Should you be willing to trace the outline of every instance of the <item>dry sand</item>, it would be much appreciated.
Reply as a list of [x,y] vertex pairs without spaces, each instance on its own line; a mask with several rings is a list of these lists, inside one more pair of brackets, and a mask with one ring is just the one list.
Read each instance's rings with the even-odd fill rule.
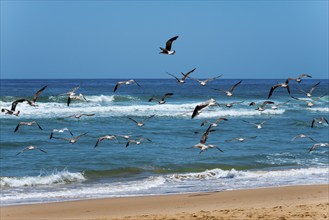
[[8,219],[34,219],[32,220],[41,219],[45,220],[50,219],[95,219],[99,220],[116,219],[199,219],[242,219],[261,219],[268,220],[272,219],[279,220],[291,219],[295,220],[304,219],[329,220],[329,185],[313,185],[309,186],[294,186],[245,190],[226,191],[222,192],[198,193],[176,195],[154,196],[100,199],[41,204],[9,206],[1,206],[1,220]]

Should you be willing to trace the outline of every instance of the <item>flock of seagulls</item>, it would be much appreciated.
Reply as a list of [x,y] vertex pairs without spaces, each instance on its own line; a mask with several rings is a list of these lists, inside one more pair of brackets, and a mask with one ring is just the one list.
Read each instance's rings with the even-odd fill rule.
[[[317,100],[318,100],[325,95],[312,99],[312,94],[320,82],[315,83],[309,91],[299,90],[308,98],[312,100],[310,101],[292,96],[289,86],[289,82],[293,80],[300,84],[303,78],[311,78],[313,77],[307,74],[302,74],[296,78],[288,78],[285,82],[276,84],[271,87],[267,99],[268,99],[272,96],[274,91],[278,88],[286,89],[289,95],[293,99],[307,102],[307,107],[312,107]],[[221,152],[225,152],[214,144],[207,144],[208,137],[211,132],[215,131],[214,127],[217,127],[221,121],[227,121],[228,119],[220,117],[212,122],[206,120],[201,123],[201,127],[207,124],[210,124],[201,137],[199,142],[190,148],[195,148],[200,149],[200,154],[209,149],[216,149]],[[36,92],[31,100],[21,98],[13,101],[10,109],[2,108],[1,111],[5,114],[19,116],[20,110],[16,111],[17,105],[21,103],[26,103],[31,106],[35,107],[39,106],[36,103],[40,95],[48,86],[44,86]],[[65,141],[71,144],[75,144],[81,137],[86,136],[88,132],[75,136],[73,134],[67,127],[60,129],[53,129],[50,135],[49,139],[56,139]],[[106,140],[114,140],[119,143],[118,137],[123,138],[126,142],[125,148],[132,144],[138,145],[145,141],[152,142],[149,138],[143,137],[136,139],[131,139],[132,135],[118,135],[108,134],[99,137],[95,143],[94,148],[98,147],[100,143]],[[224,106],[230,109],[234,105],[243,103],[243,101],[237,102],[219,103],[214,99],[212,98],[195,106],[191,116],[191,120],[203,112],[204,110],[213,106]],[[188,78],[189,79],[196,81],[202,86],[206,86],[206,84],[223,76],[221,75],[202,80],[189,76],[197,69],[194,68],[186,73],[181,73],[182,77],[178,77],[170,73],[166,72],[169,75],[175,79],[177,83],[184,84]],[[256,110],[261,111],[265,111],[266,107],[270,105],[272,109],[277,109],[279,106],[284,105],[291,100],[278,104],[271,101],[267,100],[258,104],[254,102],[250,102],[249,106],[257,106]],[[67,106],[69,107],[73,99],[74,100],[82,100],[88,102],[83,94],[76,94],[76,92],[81,86],[77,86],[70,91],[62,94],[67,96]],[[160,47],[161,51],[158,53],[168,55],[173,55],[177,52],[172,49],[173,42],[178,39],[178,35],[169,39],[166,43],[165,48]],[[167,98],[173,96],[173,93],[167,93],[160,97],[153,96],[149,99],[148,102],[156,101],[160,104],[165,104]],[[117,82],[113,90],[113,93],[117,91],[121,85],[129,85],[134,84],[141,88],[141,85],[133,79]],[[242,83],[242,79],[236,83],[228,90],[224,90],[220,88],[213,89],[218,91],[223,92],[229,97],[232,97],[234,90]],[[35,125],[42,131],[42,127],[35,121],[27,122],[22,121],[18,123],[14,131],[16,133],[21,126],[31,126]],[[126,117],[138,127],[143,127],[146,121],[156,116],[152,115],[140,121],[130,117]],[[312,129],[316,125],[329,124],[327,120],[323,117],[319,118],[314,118],[311,124]],[[263,125],[271,119],[271,117],[266,120],[257,123],[244,120],[241,121],[252,125],[259,129],[261,129]],[[250,137],[236,137],[225,141],[228,142],[235,141],[242,142],[251,139],[257,138],[257,136],[252,136]],[[26,147],[16,154],[16,156],[27,150],[38,150],[44,153],[48,152],[36,146],[31,146]],[[319,147],[328,147],[328,143],[316,143],[308,150],[311,152]],[[293,137],[291,141],[302,138],[307,138],[314,142],[316,142],[313,138],[305,134],[300,134],[294,137]],[[75,114],[67,117],[78,119],[82,117],[90,117],[96,114]],[[71,136],[71,138],[66,138],[54,136],[55,133],[60,134],[58,133],[68,132]]]

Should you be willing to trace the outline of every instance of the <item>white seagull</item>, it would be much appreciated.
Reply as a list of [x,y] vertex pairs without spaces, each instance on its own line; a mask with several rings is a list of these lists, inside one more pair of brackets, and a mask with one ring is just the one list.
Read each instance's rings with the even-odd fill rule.
[[222,73],[221,75],[214,77],[203,80],[200,80],[195,78],[189,77],[190,78],[198,82],[201,86],[205,86],[208,82],[212,81],[222,76]]
[[58,133],[62,133],[66,131],[68,131],[71,135],[72,137],[73,135],[73,134],[68,128],[65,128],[61,129],[53,129],[50,135],[50,138],[48,139],[52,139],[53,137],[53,135],[56,131]]
[[312,120],[311,127],[312,129],[314,127],[315,123],[317,123],[321,125],[325,123],[328,125],[329,125],[329,123],[327,119],[323,117],[319,118],[315,118]]
[[99,137],[94,147],[95,148],[98,146],[99,142],[103,141],[104,140],[113,140],[113,139],[117,140],[117,139],[116,135],[107,135]]
[[146,140],[150,142],[152,142],[150,139],[146,138],[141,138],[138,140],[130,140],[127,142],[125,147],[127,147],[131,144],[133,143],[137,145],[141,144],[142,141]]
[[66,138],[54,137],[52,138],[62,140],[69,141],[67,142],[73,144],[76,143],[79,138],[87,134],[89,132],[85,132],[87,133],[84,133],[75,137],[71,138]]
[[182,84],[184,84],[186,79],[189,75],[190,74],[196,70],[196,68],[193,69],[184,74],[183,72],[180,73],[184,76],[180,79],[174,75],[170,73],[166,72],[167,74],[175,78],[177,82],[177,83]]
[[313,77],[307,74],[301,74],[300,76],[295,79],[294,80],[298,83],[299,83],[303,80],[301,79],[307,77],[310,78],[311,78]]
[[46,153],[48,152],[36,146],[33,146],[31,145],[26,147],[25,148],[16,154],[16,156],[27,150],[38,150],[42,152]]
[[[264,107],[268,104],[274,104],[274,102],[272,101],[264,101],[260,106],[256,106],[258,107],[254,110],[263,111],[266,109]],[[251,106],[258,105],[254,102],[252,102],[248,105]]]
[[313,146],[309,149],[308,153],[310,153],[316,149],[316,148],[321,147],[329,147],[329,143],[315,143],[317,144],[313,144]]
[[290,140],[293,141],[299,138],[308,138],[314,142],[316,142],[314,139],[307,135],[303,134],[300,134],[295,136]]
[[162,96],[160,100],[155,97],[151,97],[148,101],[148,102],[152,102],[153,100],[157,100],[159,104],[165,104],[166,103],[165,99],[168,97],[172,96],[174,94],[172,93],[166,93],[166,94]]
[[114,92],[118,90],[116,89],[118,89],[120,85],[124,84],[125,85],[135,84],[140,87],[141,87],[135,80],[131,79],[132,80],[122,81],[117,82],[117,84],[115,86],[113,92],[114,90]]
[[312,87],[308,92],[301,89],[298,89],[305,94],[308,98],[311,98],[312,96],[312,94],[315,89],[320,83],[320,81],[318,82],[312,86]]
[[134,122],[137,126],[141,127],[144,126],[145,123],[144,122],[149,119],[154,117],[155,115],[156,114],[152,115],[148,117],[141,121],[137,121],[134,119],[130,117],[126,117],[129,119]]
[[215,99],[211,98],[211,99],[203,103],[199,104],[195,107],[191,117],[192,119],[198,115],[199,113],[200,115],[201,110],[206,107],[210,106],[214,106],[217,105],[218,107],[218,104]]
[[32,122],[19,122],[16,127],[14,131],[14,132],[18,131],[19,127],[22,125],[30,126],[35,125],[37,125],[38,126],[40,130],[42,130],[41,126],[35,121],[30,121]]
[[87,102],[88,102],[84,95],[80,93],[79,95],[69,95],[67,101],[67,106],[69,106],[71,102],[71,100],[82,100],[82,99],[86,101]]
[[225,92],[227,96],[231,97],[233,94],[234,89],[243,81],[241,79],[240,81],[231,87],[230,90],[227,91],[219,89],[214,89],[216,90]]
[[256,126],[257,129],[261,129],[263,124],[264,124],[270,119],[272,118],[268,118],[268,119],[263,121],[259,123],[254,123],[247,121],[243,119],[242,120],[243,122],[251,124],[255,126]]
[[76,114],[74,115],[69,116],[66,118],[79,118],[84,116],[88,116],[88,117],[96,115],[94,114]]
[[172,45],[173,41],[175,41],[178,37],[179,36],[174,36],[176,37],[173,37],[166,42],[166,47],[164,48],[160,47],[161,51],[161,52],[158,53],[162,54],[173,55],[175,54],[175,50],[171,50]]
[[224,141],[227,142],[236,141],[243,142],[248,139],[254,139],[258,136],[253,136],[251,137],[239,137],[227,140]]
[[290,80],[294,80],[293,78],[289,78],[283,83],[279,83],[272,86],[268,95],[268,99],[267,97],[268,100],[272,95],[274,90],[279,87],[286,88],[289,94],[290,94],[289,82]]

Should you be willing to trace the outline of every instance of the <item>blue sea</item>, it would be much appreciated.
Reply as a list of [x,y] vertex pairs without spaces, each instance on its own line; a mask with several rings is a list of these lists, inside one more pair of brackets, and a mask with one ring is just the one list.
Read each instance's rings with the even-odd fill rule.
[[[256,106],[249,106],[249,102],[261,103],[266,100],[271,86],[286,79],[261,80],[245,79],[234,91],[234,96],[228,97],[225,93],[214,89],[227,90],[240,80],[226,79],[222,77],[203,86],[190,79],[184,84],[179,84],[173,79],[135,79],[141,85],[121,85],[114,94],[113,89],[119,79],[71,79],[1,80],[0,107],[10,109],[12,101],[22,98],[32,99],[34,93],[44,86],[48,85],[37,101],[38,106],[34,107],[24,103],[19,103],[16,108],[21,112],[19,116],[0,114],[1,124],[0,136],[1,142],[0,165],[1,205],[9,205],[100,198],[151,195],[157,195],[230,190],[293,185],[324,184],[329,182],[329,148],[323,147],[307,153],[315,142],[327,143],[329,138],[328,124],[317,124],[311,129],[312,118],[326,117],[329,121],[329,79],[305,79],[300,83],[290,81],[291,94],[301,100],[292,99],[284,88],[277,88],[270,99],[276,104],[284,104],[273,110],[271,105],[265,105],[265,111],[255,111]],[[221,152],[214,148],[200,153],[200,149],[190,148],[198,143],[209,125],[199,126],[205,120],[213,121],[222,116],[228,121],[221,121],[208,136],[207,144],[214,144],[225,152]],[[75,145],[60,139],[49,138],[53,129],[60,129],[68,127],[75,136],[88,132],[85,136],[80,137]],[[215,99],[220,104],[240,102],[232,107],[218,106],[206,107],[195,119],[190,118],[196,105],[211,99]],[[127,140],[119,136],[116,140],[103,140],[94,148],[99,137],[107,134],[118,135],[131,135],[131,139],[137,140],[142,137],[150,139],[142,141],[139,145],[132,143],[126,148]],[[317,81],[321,82],[313,93],[313,98],[320,97],[312,108],[307,106],[305,101],[309,100],[300,90],[309,90]],[[81,86],[75,93],[82,93],[88,101],[74,100],[67,106],[67,97],[63,94],[77,86]],[[166,103],[161,105],[156,102],[147,102],[153,96],[160,97],[166,93],[174,93],[171,97],[166,98]],[[20,121],[36,121],[42,127],[42,131],[36,126],[20,126],[19,131],[13,132]],[[140,128],[127,117],[140,121],[152,115],[156,116],[145,121],[145,125]],[[16,156],[16,154],[29,145],[36,146],[48,152],[46,153],[36,150],[27,150]],[[88,117],[70,118],[68,116],[81,113],[96,114]],[[316,142],[306,138],[298,138],[292,141],[295,136],[302,133],[310,135]],[[69,132],[53,133],[56,137],[71,138]],[[261,129],[257,129],[253,124],[266,120]],[[247,137],[244,142],[234,141],[239,137]]]

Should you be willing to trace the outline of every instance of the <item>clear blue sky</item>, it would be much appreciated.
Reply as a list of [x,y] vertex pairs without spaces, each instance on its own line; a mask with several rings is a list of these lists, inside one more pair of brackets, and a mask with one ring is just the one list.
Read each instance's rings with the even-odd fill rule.
[[[195,67],[194,77],[205,78],[222,74],[227,78],[281,78],[294,77],[302,73],[309,73],[315,78],[328,78],[328,1],[171,1],[167,2],[133,1],[129,2],[113,1],[1,1],[1,78],[169,78],[166,71],[179,75],[180,72],[185,72]],[[165,47],[165,41],[176,35],[180,35],[173,45],[177,53],[173,56],[159,54],[159,46]]]

